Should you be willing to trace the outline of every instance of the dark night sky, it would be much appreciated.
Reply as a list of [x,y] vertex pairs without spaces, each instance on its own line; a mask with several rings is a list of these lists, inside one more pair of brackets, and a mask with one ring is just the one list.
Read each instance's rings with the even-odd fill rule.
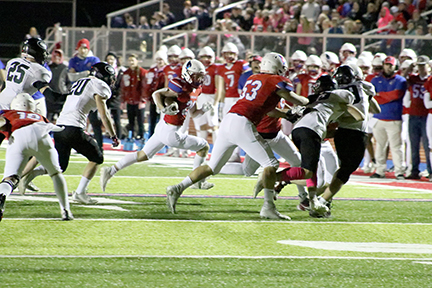
[[[28,32],[29,28],[33,26],[37,28],[42,37],[44,37],[46,28],[51,27],[56,23],[60,22],[62,26],[71,26],[72,20],[72,4],[68,3],[53,3],[33,2],[12,2],[0,0],[0,9],[1,13],[0,22],[0,59],[6,59],[16,56],[19,51],[19,46]],[[118,10],[137,4],[137,0],[77,0],[77,27],[99,27],[106,24],[106,14]],[[169,3],[172,11],[181,13],[182,0],[170,0],[165,2]]]

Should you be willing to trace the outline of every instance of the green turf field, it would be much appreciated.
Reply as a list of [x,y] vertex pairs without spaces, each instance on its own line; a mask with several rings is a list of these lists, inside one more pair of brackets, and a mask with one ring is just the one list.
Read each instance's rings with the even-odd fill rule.
[[[166,186],[179,182],[191,169],[188,165],[180,166],[152,162],[132,166],[118,173],[110,182],[104,195],[99,187],[99,176],[90,183],[89,193],[99,200],[99,204],[90,206],[71,204],[76,221],[62,222],[50,178],[45,175],[34,180],[35,184],[42,189],[41,193],[29,193],[24,196],[14,195],[7,201],[4,219],[0,224],[0,287],[410,287],[432,287],[432,223],[431,219],[432,191],[357,184],[344,187],[334,202],[331,219],[313,219],[305,212],[296,210],[296,187],[287,187],[276,204],[279,211],[292,217],[292,221],[277,221],[261,220],[258,215],[263,199],[252,199],[251,194],[256,178],[220,175],[210,179],[216,186],[209,191],[186,190],[177,207],[177,214],[171,214],[166,207],[164,194]],[[74,155],[65,177],[71,192],[79,184],[80,174],[86,162]],[[4,159],[4,150],[0,150],[0,159]],[[116,162],[108,157],[107,164]],[[5,162],[0,160],[0,172]]]

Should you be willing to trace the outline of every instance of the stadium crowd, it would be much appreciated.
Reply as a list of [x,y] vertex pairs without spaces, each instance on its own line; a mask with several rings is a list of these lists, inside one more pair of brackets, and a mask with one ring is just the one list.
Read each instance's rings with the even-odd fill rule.
[[[103,62],[92,53],[90,40],[83,38],[77,42],[74,56],[66,61],[60,45],[49,52],[33,27],[23,45],[22,54],[1,67],[4,85],[0,97],[1,108],[9,111],[14,95],[28,93],[36,105],[32,112],[44,117],[40,121],[57,123],[55,136],[58,159],[38,168],[34,159],[25,166],[15,167],[13,173],[8,170],[0,186],[0,212],[11,190],[19,186],[20,194],[32,188],[31,179],[48,172],[57,186],[63,220],[73,220],[65,194],[67,190],[60,175],[66,170],[72,148],[90,160],[71,199],[79,203],[94,204],[96,200],[88,196],[86,190],[99,165],[103,163],[103,131],[109,135],[115,147],[119,145],[119,139],[134,138],[139,141],[138,150],[127,155],[115,165],[101,169],[101,187],[104,192],[109,180],[118,171],[135,163],[148,160],[165,146],[173,147],[165,155],[189,157],[189,150],[197,151],[194,157],[194,172],[179,184],[167,188],[169,208],[175,213],[175,203],[186,188],[209,189],[214,186],[205,177],[219,173],[253,175],[261,164],[264,169],[255,188],[255,195],[264,190],[265,203],[261,211],[261,217],[288,219],[276,210],[272,199],[289,183],[298,184],[300,202],[298,209],[309,210],[312,217],[329,217],[331,199],[363,161],[362,170],[373,178],[388,178],[387,159],[391,151],[396,180],[419,179],[423,176],[432,178],[430,150],[432,145],[432,80],[429,41],[417,40],[407,41],[407,47],[401,50],[399,40],[383,41],[376,52],[358,51],[358,44],[342,39],[332,42],[327,51],[319,51],[312,38],[297,37],[288,62],[279,53],[283,46],[262,47],[260,55],[247,51],[240,38],[226,38],[220,55],[216,55],[209,41],[201,44],[196,52],[176,45],[158,47],[150,67],[141,67],[138,54],[130,54],[123,65],[115,53],[107,51]],[[243,7],[234,7],[211,26],[212,9],[222,6],[218,1],[194,6],[186,0],[182,17],[172,14],[168,4],[147,23],[144,15],[138,27],[130,15],[114,19],[113,27],[158,29],[183,17],[199,16],[200,28],[224,31],[284,32],[346,34],[358,34],[380,27],[380,33],[418,35],[432,32],[432,23],[419,15],[428,7],[429,2],[402,0],[394,2],[347,1],[319,3],[309,0],[305,2],[291,1],[251,1]],[[245,127],[258,133],[244,136],[260,138],[267,143],[252,148],[242,139],[233,140],[227,131],[228,120],[235,127]],[[249,115],[258,106],[249,107],[247,102],[267,97],[282,98],[275,111],[266,106],[266,113]],[[277,163],[273,156],[265,157],[268,146],[293,168],[276,173]],[[208,141],[218,147],[216,159],[208,165],[203,164],[209,150]],[[265,87],[266,94],[261,89],[263,74],[277,75],[277,81]],[[419,171],[421,143],[425,152],[427,171]],[[318,128],[309,126],[313,118],[326,120]],[[5,133],[2,139],[25,127],[26,123]],[[188,133],[192,117],[196,136]],[[248,153],[243,162],[238,145]],[[28,68],[39,72],[30,74],[36,79],[26,77]],[[334,137],[336,153],[327,140]],[[122,118],[127,118],[128,125],[122,125]],[[84,130],[92,132],[93,136],[88,136]],[[308,139],[317,145],[306,144]],[[306,109],[301,107],[311,101]]]

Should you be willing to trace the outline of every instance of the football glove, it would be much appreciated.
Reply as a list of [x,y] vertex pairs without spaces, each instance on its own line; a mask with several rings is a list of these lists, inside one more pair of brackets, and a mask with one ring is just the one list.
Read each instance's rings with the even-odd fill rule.
[[112,147],[118,147],[120,145],[120,141],[117,137],[116,135],[115,135],[111,137],[111,139],[113,143],[112,142]]
[[305,107],[301,106],[297,106],[292,108],[286,112],[286,116],[285,118],[292,123],[294,123],[298,121],[303,115],[303,113],[305,109]]
[[201,109],[203,112],[204,113],[205,113],[213,109],[213,106],[211,102],[207,102],[203,104],[201,108]]
[[161,112],[167,115],[175,115],[180,112],[179,111],[177,102],[174,102],[169,105],[163,108]]

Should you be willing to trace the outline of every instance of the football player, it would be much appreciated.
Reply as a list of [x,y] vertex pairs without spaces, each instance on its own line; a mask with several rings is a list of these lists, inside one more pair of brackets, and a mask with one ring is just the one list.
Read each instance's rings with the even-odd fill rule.
[[[334,141],[336,150],[339,160],[340,168],[336,171],[330,184],[320,199],[322,205],[326,205],[330,210],[330,202],[335,195],[349,179],[351,174],[358,168],[363,158],[366,147],[366,143],[367,137],[366,133],[368,121],[367,117],[361,121],[355,121],[349,113],[347,112],[337,120],[338,126],[334,136]],[[363,76],[360,69],[353,64],[348,65],[343,65],[338,68],[335,73],[334,78],[338,84],[339,89],[344,89],[350,91],[355,97],[353,104],[363,115],[367,115],[370,109],[372,113],[379,113],[381,109],[374,98],[375,94],[375,87],[370,83],[362,80]],[[310,215],[314,217],[330,216],[330,211],[324,214],[320,214],[313,210]]]
[[169,48],[167,52],[168,60],[168,65],[166,65],[163,69],[164,75],[165,73],[165,87],[168,87],[168,84],[170,80],[176,77],[180,77],[182,67],[179,61],[179,56],[182,50],[181,49],[178,45],[174,45]]
[[334,53],[330,51],[327,51],[322,54],[321,54],[320,58],[322,62],[322,66],[323,72],[333,75],[334,72],[339,65],[340,64],[339,57]]
[[[358,109],[353,106],[355,96],[347,90],[336,89],[338,84],[328,75],[324,75],[317,79],[313,94],[309,96],[310,103],[307,107],[303,116],[295,125],[291,135],[294,142],[302,155],[301,167],[292,167],[285,169],[277,174],[276,180],[286,182],[299,179],[306,179],[309,195],[311,212],[315,211],[319,213],[324,213],[328,211],[328,206],[321,205],[316,195],[317,179],[317,168],[320,157],[321,143],[324,138],[326,138],[327,128],[330,123],[334,122],[348,111],[356,121],[363,120],[365,116]],[[259,177],[254,189],[256,194],[263,189],[265,180],[263,177]]]
[[[97,171],[98,165],[102,164],[104,160],[103,154],[94,138],[84,131],[87,123],[87,117],[90,111],[98,111],[102,121],[113,142],[113,146],[117,147],[120,143],[115,132],[111,118],[105,101],[111,97],[111,91],[110,86],[115,85],[115,71],[113,67],[108,64],[100,61],[92,66],[89,77],[82,78],[73,84],[70,94],[67,98],[64,106],[57,120],[57,125],[65,128],[62,132],[54,133],[55,147],[58,152],[60,165],[63,172],[67,169],[72,148],[87,158],[89,162],[85,168],[79,184],[72,197],[74,201],[84,204],[94,204],[98,202],[86,194],[87,187]],[[43,166],[39,166],[27,175],[28,176],[22,180],[28,182],[38,175],[46,174],[46,170]]]
[[341,64],[345,64],[348,62],[353,61],[354,63],[357,61],[356,57],[357,51],[356,47],[351,43],[349,43],[347,42],[342,45],[339,52],[339,57]]
[[3,216],[5,203],[6,199],[17,186],[23,169],[26,164],[29,157],[34,156],[46,169],[54,184],[54,189],[59,200],[62,220],[73,220],[73,216],[71,212],[67,196],[68,194],[66,182],[60,168],[58,155],[51,138],[48,133],[51,131],[61,131],[61,128],[51,123],[43,116],[36,113],[36,104],[32,97],[26,93],[20,93],[11,101],[10,106],[11,110],[0,110],[0,130],[5,132],[8,136],[10,140],[6,152],[6,160],[4,170],[4,177],[0,184],[0,222]]
[[214,63],[215,59],[215,54],[211,47],[205,45],[200,51],[198,55],[198,59],[203,63],[206,68],[206,73],[202,87],[202,91],[201,95],[197,98],[197,107],[200,108],[205,103],[210,103],[213,105],[211,109],[201,116],[194,118],[195,127],[197,128],[197,136],[207,140],[208,133],[206,128],[206,124],[207,125],[212,134],[212,140],[213,144],[216,142],[218,130],[217,100],[215,96],[216,88],[215,84],[215,80],[216,72],[218,65]]
[[286,72],[287,66],[285,58],[277,53],[270,53],[263,57],[261,68],[261,74],[251,75],[241,93],[241,97],[224,118],[220,127],[220,132],[214,145],[212,155],[208,165],[203,165],[197,168],[180,183],[167,188],[167,203],[171,211],[175,213],[176,204],[183,191],[195,183],[202,180],[211,175],[218,174],[223,165],[227,162],[234,149],[238,146],[241,148],[264,168],[263,177],[263,184],[265,201],[260,213],[261,217],[276,219],[290,219],[289,217],[281,214],[277,211],[273,199],[274,193],[273,189],[275,181],[275,176],[278,163],[267,143],[256,131],[256,126],[266,114],[275,109],[281,98],[300,105],[306,104],[308,100],[293,93],[292,85],[288,84],[283,76]]
[[293,83],[297,94],[306,97],[311,94],[313,94],[312,87],[315,85],[316,81],[322,74],[321,67],[322,69],[322,63],[321,58],[315,55],[310,55],[307,59],[305,64],[306,66],[306,73],[300,74],[294,79]]
[[[153,98],[157,106],[165,116],[157,125],[154,134],[146,143],[143,150],[128,154],[111,167],[102,167],[101,172],[100,184],[102,190],[105,191],[108,182],[118,171],[138,162],[146,161],[150,159],[166,145],[181,149],[190,149],[196,151],[194,162],[194,168],[200,166],[206,158],[209,148],[207,141],[202,138],[189,135],[179,132],[189,110],[192,117],[203,114],[211,108],[211,104],[207,105],[203,105],[201,109],[197,109],[196,104],[191,101],[191,93],[195,92],[198,93],[205,76],[205,68],[203,64],[197,60],[190,60],[183,65],[182,69],[181,78],[173,78],[169,83],[168,88],[163,88],[158,90],[153,93]],[[199,183],[199,189],[209,189],[213,187],[212,183],[203,181]],[[164,103],[170,102],[169,105]]]
[[287,72],[287,78],[288,78],[292,81],[300,74],[306,73],[305,68],[305,63],[307,59],[307,57],[306,53],[300,50],[296,50],[292,55],[291,58],[291,62],[292,66]]

